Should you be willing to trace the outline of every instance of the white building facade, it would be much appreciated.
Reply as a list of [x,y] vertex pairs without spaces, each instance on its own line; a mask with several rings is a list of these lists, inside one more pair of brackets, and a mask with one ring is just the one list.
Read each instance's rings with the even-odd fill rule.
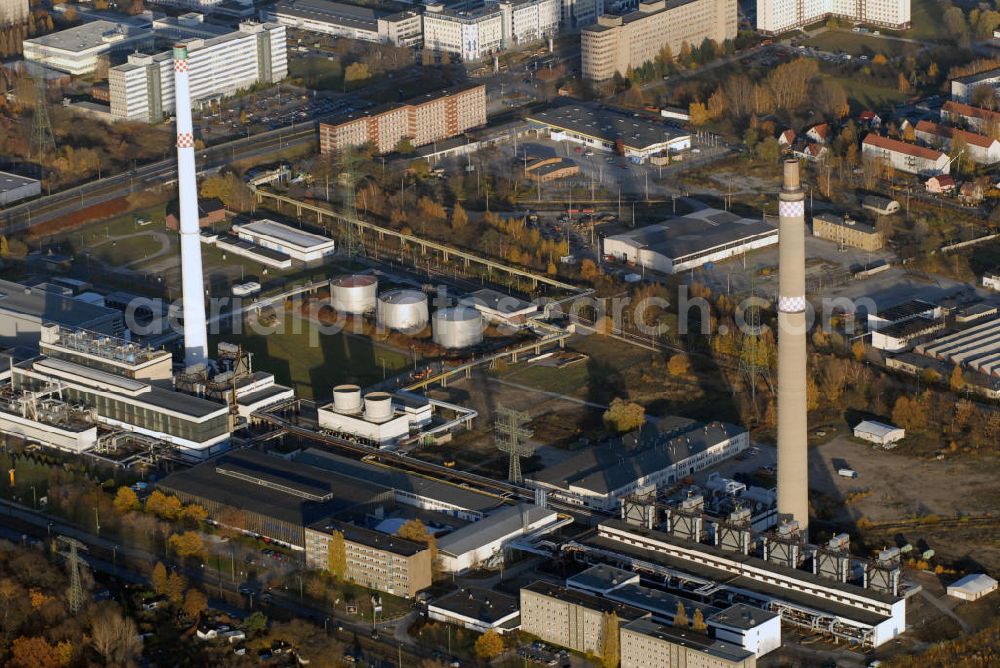
[[862,144],[862,154],[865,159],[883,160],[889,163],[893,168],[903,172],[925,176],[948,174],[950,170],[950,162],[947,155],[937,150],[905,143],[901,141],[872,134],[867,135]]
[[863,3],[858,3],[853,0],[757,0],[757,29],[763,32],[775,34],[784,32],[833,17],[850,22],[892,29],[907,29],[911,22],[911,0],[869,0]]
[[[285,27],[276,24],[247,22],[240,25],[237,31],[216,38],[188,40],[189,68],[192,101],[200,101],[228,96],[258,83],[273,83],[285,78],[288,74]],[[119,120],[158,122],[174,112],[174,87],[172,54],[168,51],[152,55],[132,54],[127,63],[109,69],[109,84],[112,116]]]
[[479,60],[505,49],[558,35],[562,11],[560,0],[522,0],[517,2],[505,1],[469,11],[451,10],[440,4],[428,5],[423,20],[424,46],[429,49],[459,55],[463,61]]

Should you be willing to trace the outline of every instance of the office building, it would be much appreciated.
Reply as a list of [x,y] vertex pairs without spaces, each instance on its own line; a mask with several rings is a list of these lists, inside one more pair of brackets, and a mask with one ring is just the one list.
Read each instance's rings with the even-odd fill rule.
[[865,159],[882,160],[895,169],[903,172],[925,176],[948,174],[950,170],[950,160],[946,154],[937,150],[908,143],[898,140],[869,133],[862,142],[862,154]]
[[565,141],[580,144],[589,148],[609,153],[617,153],[625,157],[642,162],[651,157],[685,150],[691,147],[690,135],[670,125],[638,116],[634,112],[605,107],[593,103],[573,102],[530,114],[526,120],[554,141]]
[[648,424],[638,433],[629,435],[624,444],[613,444],[589,447],[558,463],[526,476],[526,484],[531,488],[545,490],[549,496],[576,505],[606,511],[618,509],[622,499],[635,494],[642,495],[674,483],[688,475],[723,461],[745,450],[749,445],[749,433],[736,425],[718,422],[704,424],[680,418],[667,418],[656,424]]
[[41,194],[41,186],[39,180],[5,172],[0,172],[0,206],[5,206],[27,198],[37,196]]
[[[259,83],[274,83],[287,77],[286,27],[271,23],[246,23],[240,24],[238,30],[213,38],[187,40],[190,92],[193,103],[224,97]],[[108,75],[112,116],[117,119],[141,121],[155,123],[174,112],[173,52],[166,51],[151,55],[140,53],[130,54],[127,63],[110,68]]]
[[674,666],[710,666],[714,668],[756,668],[756,656],[737,644],[722,641],[694,631],[656,623],[648,619],[638,619],[620,627],[620,652],[621,668],[666,668]]
[[339,37],[379,43],[389,43],[399,46],[420,46],[422,39],[422,15],[414,10],[394,13],[383,12],[372,8],[346,4],[329,0],[282,0],[273,5],[267,6],[261,10],[262,19],[289,27]]
[[[420,591],[432,585],[432,562],[431,551],[426,545],[337,520],[319,522],[306,528],[305,535],[306,564],[309,569],[329,571],[342,569],[344,580],[375,590],[406,598],[412,598]],[[338,565],[331,562],[336,558],[337,549],[331,549],[331,544],[343,540],[343,563]]]
[[686,42],[691,48],[698,48],[706,38],[720,45],[726,40],[737,37],[737,0],[654,0],[639,3],[637,11],[622,16],[614,15],[600,16],[596,24],[584,27],[581,32],[582,77],[594,81],[610,80],[616,73],[623,75],[630,69],[638,68],[656,58],[665,46],[669,46],[675,57]]
[[537,637],[542,641],[584,653],[592,653],[600,656],[604,645],[605,615],[614,611],[621,626],[649,614],[636,608],[582,592],[540,581],[536,581],[520,590],[521,631]]
[[252,222],[233,226],[233,231],[239,239],[249,242],[257,246],[279,252],[298,262],[309,264],[317,263],[335,252],[334,240],[324,236],[303,231],[269,219],[260,219]]
[[138,49],[151,47],[154,42],[154,34],[150,27],[128,22],[114,22],[103,19],[84,23],[68,29],[25,40],[23,46],[24,60],[74,75],[90,74],[96,70],[99,58],[127,53]]
[[964,149],[964,157],[979,165],[992,165],[1000,160],[1000,141],[985,135],[951,127],[925,120],[920,120],[915,127],[915,134],[917,139],[927,145],[950,153],[954,142],[958,141]]
[[848,216],[839,216],[834,214],[822,213],[812,217],[812,230],[814,237],[834,241],[842,247],[849,246],[868,251],[876,251],[884,247],[884,237],[874,226],[856,221]]
[[424,48],[456,55],[466,62],[479,60],[503,50],[558,35],[562,11],[560,0],[502,0],[495,3],[489,3],[470,9],[447,6],[441,3],[428,4],[423,18]]
[[742,218],[731,212],[706,208],[672,219],[605,238],[603,249],[605,254],[619,260],[650,270],[673,274],[697,268],[711,262],[719,262],[752,250],[778,244],[778,230],[769,223],[754,219]]
[[858,3],[851,0],[757,0],[757,30],[771,34],[778,34],[831,18],[836,18],[849,23],[857,23],[894,30],[903,30],[910,27],[911,19],[911,0],[874,0]]
[[517,598],[493,590],[472,586],[457,589],[439,598],[428,604],[427,613],[429,619],[459,626],[480,633],[492,630],[502,635],[515,629],[519,623],[519,602]]
[[0,347],[22,346],[29,348],[37,348],[45,325],[52,324],[72,329],[82,329],[109,336],[120,337],[125,336],[125,323],[121,312],[95,304],[86,303],[56,291],[47,290],[42,287],[32,287],[0,279]]
[[325,155],[347,148],[371,144],[377,153],[393,152],[404,138],[409,140],[413,146],[421,146],[459,135],[472,128],[486,125],[486,104],[485,85],[470,85],[440,92],[432,92],[403,104],[395,104],[349,115],[341,121],[319,124],[320,152]]

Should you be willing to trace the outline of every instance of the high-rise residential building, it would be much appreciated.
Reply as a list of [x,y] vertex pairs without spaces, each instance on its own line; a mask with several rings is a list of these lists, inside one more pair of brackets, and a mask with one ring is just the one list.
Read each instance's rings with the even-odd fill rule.
[[657,0],[640,3],[637,11],[621,16],[604,15],[599,18],[596,24],[584,27],[581,31],[582,72],[585,79],[600,81],[612,78],[616,72],[624,75],[629,68],[637,68],[655,59],[665,45],[676,55],[685,43],[696,49],[707,38],[720,44],[737,36],[737,0]]
[[325,155],[345,148],[371,144],[379,154],[394,151],[402,139],[408,138],[413,146],[420,146],[459,135],[471,128],[486,125],[486,104],[485,85],[472,85],[435,93],[431,93],[406,103],[390,105],[353,114],[338,122],[321,124],[319,129],[321,153]]
[[501,50],[532,42],[556,35],[559,31],[563,8],[560,0],[503,0],[470,10],[447,8],[441,3],[429,4],[424,15],[424,47],[432,50],[446,52],[459,56],[464,61],[478,60]]
[[833,17],[854,23],[860,23],[897,30],[909,28],[911,21],[911,0],[868,0],[864,3],[853,0],[757,0],[757,29],[763,32],[774,34],[780,33]]
[[[287,76],[286,27],[277,24],[248,22],[240,25],[236,31],[213,38],[185,40],[189,58],[191,97],[193,102],[231,95],[254,84],[277,82]],[[109,85],[112,116],[117,119],[158,122],[174,111],[174,90],[172,53],[167,51],[151,55],[137,53],[130,55],[127,63],[109,69]]]

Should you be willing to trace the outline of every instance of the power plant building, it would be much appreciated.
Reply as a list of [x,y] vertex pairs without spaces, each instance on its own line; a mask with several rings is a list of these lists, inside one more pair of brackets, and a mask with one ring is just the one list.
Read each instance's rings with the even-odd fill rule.
[[394,395],[384,392],[369,392],[362,400],[360,387],[352,385],[342,385],[334,388],[334,402],[318,407],[318,422],[320,427],[366,441],[381,447],[392,444],[410,436],[411,431],[430,423],[432,416],[432,406],[427,400],[415,395]]
[[0,206],[6,206],[27,198],[37,196],[41,194],[41,183],[39,180],[6,172],[0,172]]
[[868,2],[857,3],[850,0],[757,0],[756,8],[757,16],[756,30],[771,34],[778,34],[831,18],[894,30],[905,30],[911,26],[911,0],[875,0]]
[[620,627],[620,646],[621,668],[650,668],[654,666],[711,666],[715,668],[756,668],[756,655],[735,644],[724,642],[695,631],[657,623],[642,617]]
[[778,243],[778,230],[769,223],[740,217],[730,212],[707,208],[687,215],[604,238],[603,253],[617,260],[662,273],[673,274],[700,267],[711,262],[719,262],[746,252]]
[[121,338],[125,336],[126,329],[122,312],[96,304],[91,304],[60,293],[37,286],[33,287],[0,279],[0,347],[18,347],[37,348],[44,328],[48,325],[57,325],[71,329],[81,329],[108,336]]
[[[236,31],[213,38],[184,40],[188,50],[188,70],[191,100],[196,102],[228,96],[259,83],[275,83],[287,77],[286,27],[275,23],[241,23]],[[172,55],[170,50],[152,55],[137,53],[130,55],[127,63],[110,68],[108,76],[112,117],[118,119],[157,123],[174,113],[175,106]]]
[[319,262],[336,251],[334,240],[324,236],[307,232],[269,219],[262,219],[247,223],[233,226],[233,230],[238,238],[260,247],[279,252],[298,262],[312,264]]
[[370,143],[379,154],[393,152],[403,139],[408,139],[414,147],[421,146],[460,135],[470,129],[486,125],[486,91],[484,85],[470,85],[428,94],[403,104],[393,104],[348,115],[342,120],[331,123],[321,123],[319,128],[320,150],[324,156],[350,147],[359,147]]
[[476,567],[503,560],[504,549],[512,540],[521,539],[534,533],[550,531],[559,520],[557,512],[531,504],[522,504],[515,506],[507,506],[494,511],[484,518],[437,539],[438,557],[443,571],[451,573],[462,573]]
[[582,74],[585,79],[600,81],[611,79],[617,73],[624,76],[629,69],[636,69],[655,59],[665,46],[669,46],[673,54],[679,54],[685,42],[690,48],[698,48],[706,38],[720,45],[726,40],[737,38],[737,0],[652,0],[639,2],[637,11],[622,16],[612,15],[600,16],[596,24],[584,27],[581,31]]

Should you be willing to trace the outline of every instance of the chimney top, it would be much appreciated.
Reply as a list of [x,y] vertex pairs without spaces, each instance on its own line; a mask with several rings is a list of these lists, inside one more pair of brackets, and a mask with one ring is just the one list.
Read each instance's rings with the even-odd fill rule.
[[800,189],[799,166],[798,160],[794,158],[789,158],[784,161],[783,166],[783,191],[797,191]]

